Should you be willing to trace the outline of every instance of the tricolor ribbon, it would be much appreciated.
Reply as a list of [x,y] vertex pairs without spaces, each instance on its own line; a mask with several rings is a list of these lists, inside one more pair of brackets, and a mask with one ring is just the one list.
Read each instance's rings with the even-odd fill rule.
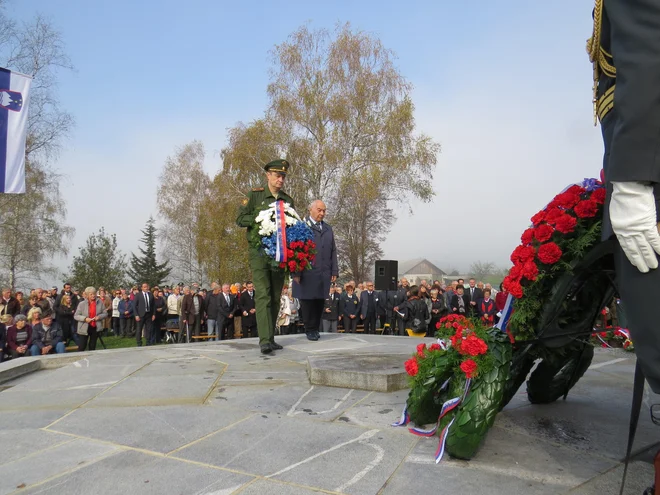
[[276,253],[275,260],[278,262],[287,262],[287,252],[286,229],[286,222],[284,202],[283,200],[277,200],[275,209],[276,213],[275,217],[276,227]]
[[514,298],[511,293],[509,293],[506,301],[505,306],[501,313],[500,321],[494,326],[503,332],[506,331],[508,323],[513,311],[514,302]]
[[[463,393],[461,396],[450,399],[444,403],[435,426],[429,429],[422,429],[415,427],[408,428],[410,432],[418,436],[431,437],[436,433],[442,418],[455,409],[464,401],[468,394],[471,384],[471,379],[467,379],[465,385]],[[445,445],[449,430],[455,419],[454,417],[447,426],[442,431],[440,435],[438,447],[435,454],[436,464],[442,459],[445,449]],[[406,426],[410,421],[410,417],[407,408],[407,404],[405,404],[399,421],[392,424],[393,427]],[[450,380],[447,380],[440,389],[443,390],[448,386]]]
[[622,328],[618,328],[614,333],[616,334],[620,334],[622,336],[626,339],[630,340],[630,332],[626,329]]

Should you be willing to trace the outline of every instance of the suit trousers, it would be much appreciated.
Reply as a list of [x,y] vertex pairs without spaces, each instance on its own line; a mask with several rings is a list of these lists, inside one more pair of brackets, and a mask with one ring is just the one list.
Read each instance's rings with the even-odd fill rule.
[[344,313],[342,320],[345,331],[345,332],[350,333],[355,333],[359,319],[359,315],[352,319],[350,317],[345,314]]
[[322,320],[322,326],[323,332],[332,333],[337,333],[337,329],[338,321],[336,320]]
[[144,329],[144,336],[146,345],[152,345],[151,336],[153,324],[152,319],[152,315],[147,313],[136,322],[136,337],[137,347],[142,346],[142,335]]
[[259,337],[259,344],[264,345],[274,341],[275,330],[285,276],[284,270],[273,270],[269,260],[259,252],[251,249],[249,254],[250,266],[252,271],[255,290],[255,304],[257,323],[257,329]]
[[323,312],[325,300],[323,299],[299,299],[304,326],[306,334],[319,332],[321,323],[321,319]]
[[234,339],[234,318],[225,317],[221,315],[218,321],[218,330],[221,337],[220,338],[221,340],[226,339]]
[[371,313],[373,314],[367,314],[365,319],[363,320],[364,326],[364,333],[367,334],[375,334],[376,326],[376,322],[377,318],[375,313]]
[[97,329],[90,326],[89,325],[87,331],[89,335],[82,335],[78,334],[78,351],[83,353],[86,349],[89,342],[89,350],[91,351],[96,350],[96,345],[98,334]]

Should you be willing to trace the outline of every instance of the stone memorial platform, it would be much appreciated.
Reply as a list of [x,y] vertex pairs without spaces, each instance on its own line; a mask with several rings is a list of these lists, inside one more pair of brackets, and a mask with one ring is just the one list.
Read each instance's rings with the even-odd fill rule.
[[[635,358],[632,354],[598,350],[593,365],[566,400],[545,406],[529,405],[523,388],[499,416],[477,457],[470,462],[446,459],[436,466],[433,460],[438,438],[418,438],[403,428],[391,428],[406,400],[407,390],[381,391],[398,389],[403,363],[421,340],[407,337],[324,334],[318,342],[308,342],[303,334],[278,338],[286,349],[267,356],[260,355],[256,339],[215,343],[183,344],[26,359],[0,364],[0,494],[232,494],[301,494],[324,493],[369,494],[617,494],[625,448]],[[647,414],[642,414],[626,494],[640,494],[652,477],[649,451],[660,441],[660,427],[653,426]],[[358,377],[372,367],[379,379]]]

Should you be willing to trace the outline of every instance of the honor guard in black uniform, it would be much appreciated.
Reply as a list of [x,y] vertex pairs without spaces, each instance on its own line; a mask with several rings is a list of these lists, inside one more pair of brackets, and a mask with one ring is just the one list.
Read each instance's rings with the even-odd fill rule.
[[[660,252],[660,236],[658,232],[658,201],[660,189],[660,0],[596,0],[593,13],[594,25],[593,34],[586,45],[594,72],[594,103],[595,117],[600,121],[604,144],[604,173],[608,192],[603,225],[603,235],[607,238],[614,234],[620,245],[615,260],[619,292],[626,314],[639,365],[654,393],[660,393],[660,323],[657,312],[660,297],[660,270],[657,265]],[[658,493],[653,489],[647,493]]]

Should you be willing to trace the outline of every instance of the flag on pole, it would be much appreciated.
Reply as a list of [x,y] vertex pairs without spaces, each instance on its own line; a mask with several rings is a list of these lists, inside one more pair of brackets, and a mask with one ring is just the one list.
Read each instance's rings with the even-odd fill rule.
[[0,67],[0,193],[25,193],[25,152],[27,129],[28,106],[30,86],[32,80],[30,76],[11,71]]

